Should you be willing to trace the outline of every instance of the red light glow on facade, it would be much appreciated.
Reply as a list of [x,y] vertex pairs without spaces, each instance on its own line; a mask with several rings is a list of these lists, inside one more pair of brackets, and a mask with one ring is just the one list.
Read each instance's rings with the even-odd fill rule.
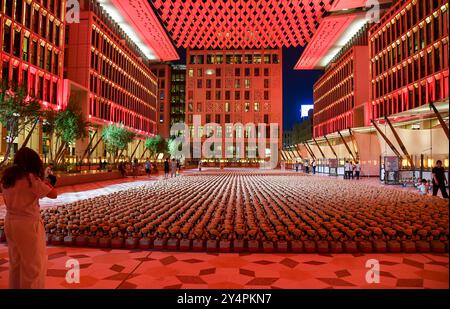
[[[331,8],[330,0],[312,0],[308,2],[299,0],[287,1],[270,0],[266,1],[245,0],[239,1],[215,1],[211,0],[197,1],[165,0],[153,0],[152,2],[165,27],[178,47],[206,49],[220,49],[271,48],[304,45],[308,42],[316,30],[324,13]],[[136,1],[125,1],[131,3]]]
[[125,1],[121,0],[111,0],[111,2],[121,14],[126,21],[136,30],[146,44],[151,47],[153,51],[161,61],[179,60],[179,57],[171,41],[148,2],[140,0],[129,0]]
[[344,15],[339,15],[329,16],[323,19],[316,33],[305,49],[295,67],[296,70],[308,70],[317,68],[323,57],[333,46],[342,34],[355,19],[357,15],[355,14],[348,14]]

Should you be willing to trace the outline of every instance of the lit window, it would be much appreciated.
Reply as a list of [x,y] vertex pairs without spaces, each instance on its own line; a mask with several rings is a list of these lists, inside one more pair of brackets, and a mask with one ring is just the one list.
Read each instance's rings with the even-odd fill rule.
[[251,103],[247,102],[245,104],[245,112],[249,112],[250,110],[250,104]]
[[260,110],[260,104],[257,102],[255,102],[254,105],[254,110],[255,112],[259,112]]

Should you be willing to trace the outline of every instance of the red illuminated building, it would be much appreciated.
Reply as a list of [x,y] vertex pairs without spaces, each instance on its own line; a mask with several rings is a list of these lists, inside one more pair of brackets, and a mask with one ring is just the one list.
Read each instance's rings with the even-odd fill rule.
[[171,80],[171,68],[170,64],[154,64],[149,66],[151,70],[158,79],[158,83],[157,100],[158,104],[157,111],[158,133],[161,137],[165,138],[169,138],[170,124],[170,102]]
[[100,5],[93,1],[81,1],[82,7],[80,22],[68,25],[67,39],[68,43],[66,65],[66,77],[89,90],[89,107],[88,112],[91,121],[102,124],[106,122],[122,123],[127,127],[143,135],[151,135],[156,134],[156,99],[157,79],[150,70],[147,64],[143,61],[144,57],[137,48],[112,19],[108,18]]
[[429,0],[413,1],[398,1],[380,21],[370,29],[369,38],[370,49],[371,99],[373,106],[373,115],[375,119],[404,112],[432,102],[448,101],[449,93],[449,72],[448,17],[448,1],[442,0]]
[[[243,50],[187,50],[186,114],[186,123],[192,127],[194,115],[201,115],[201,129],[197,132],[192,132],[192,136],[205,138],[208,134],[205,124],[212,123],[220,124],[218,135],[224,145],[225,138],[233,137],[233,132],[226,129],[225,124],[230,123],[252,124],[267,123],[279,123],[279,144],[281,148],[282,116],[282,53],[280,49]],[[243,130],[234,132],[234,138],[244,138],[247,144],[248,132]],[[222,158],[225,158],[225,149],[221,147]],[[237,153],[242,150],[234,148],[232,152]],[[246,143],[246,155],[249,149]],[[266,138],[270,135],[267,129]]]
[[368,102],[369,100],[369,76],[367,36],[367,28],[362,30],[354,39],[349,42],[347,47],[342,50],[331,63],[328,68],[319,80],[314,84],[314,107],[313,130],[314,137],[318,137],[353,127],[362,127],[370,124],[370,119],[367,114],[369,110]]
[[[62,109],[64,103],[62,99],[63,79],[63,69],[65,14],[65,0],[36,1],[14,0],[0,0],[0,32],[1,77],[1,81],[13,81],[26,87],[28,91],[42,101],[42,105],[57,109]],[[42,153],[43,146],[40,127],[33,136],[29,145]],[[5,151],[5,139],[2,137],[1,152]],[[17,145],[21,144],[22,136],[20,136]],[[1,136],[7,134],[4,127]]]

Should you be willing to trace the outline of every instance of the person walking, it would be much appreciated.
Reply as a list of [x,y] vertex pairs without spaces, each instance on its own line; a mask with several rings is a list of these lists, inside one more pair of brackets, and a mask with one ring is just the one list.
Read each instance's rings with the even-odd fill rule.
[[151,163],[149,159],[150,158],[147,158],[144,165],[145,165],[145,170],[147,177],[150,177],[151,173]]
[[57,192],[44,178],[43,162],[37,153],[30,148],[24,147],[17,152],[14,158],[13,165],[5,170],[1,179],[1,189],[6,206],[5,232],[8,245],[9,261],[9,287],[13,289],[43,289],[45,285],[45,277],[47,269],[47,259],[45,232],[44,225],[40,213],[39,199],[46,197],[53,199],[57,199]]
[[176,177],[177,167],[177,163],[175,159],[172,159],[171,164],[171,178]]
[[297,173],[299,169],[299,164],[297,161],[295,164],[295,169]]
[[349,179],[350,173],[349,174],[350,168],[350,164],[348,160],[347,160],[344,165],[344,179]]
[[313,160],[312,164],[313,174],[316,174],[316,171],[317,165],[315,160]]
[[167,157],[164,162],[164,169],[165,179],[167,179],[169,174],[170,167],[169,166],[169,160]]
[[202,162],[200,159],[198,163],[198,169],[200,173],[202,170]]
[[440,190],[443,198],[447,198],[449,197],[447,193],[446,186],[448,183],[447,179],[445,175],[445,170],[443,166],[442,167],[442,163],[441,159],[436,161],[436,165],[432,170],[432,176],[433,192],[433,196],[437,196],[438,191]]
[[305,161],[304,163],[305,173],[308,174],[309,172],[309,165],[308,161]]
[[361,179],[360,178],[360,174],[361,168],[359,161],[356,161],[355,166],[355,175],[357,180]]

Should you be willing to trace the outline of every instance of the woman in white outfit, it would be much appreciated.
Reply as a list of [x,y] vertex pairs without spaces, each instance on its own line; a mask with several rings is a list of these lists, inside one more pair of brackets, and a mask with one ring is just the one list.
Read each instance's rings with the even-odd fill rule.
[[44,289],[47,264],[47,257],[44,225],[40,213],[39,198],[48,197],[53,199],[57,198],[57,192],[52,186],[44,181],[44,175],[43,164],[38,154],[29,148],[21,148],[15,156],[13,165],[4,171],[1,181],[1,188],[6,205],[5,232],[8,244],[9,258],[9,283],[11,289]]

